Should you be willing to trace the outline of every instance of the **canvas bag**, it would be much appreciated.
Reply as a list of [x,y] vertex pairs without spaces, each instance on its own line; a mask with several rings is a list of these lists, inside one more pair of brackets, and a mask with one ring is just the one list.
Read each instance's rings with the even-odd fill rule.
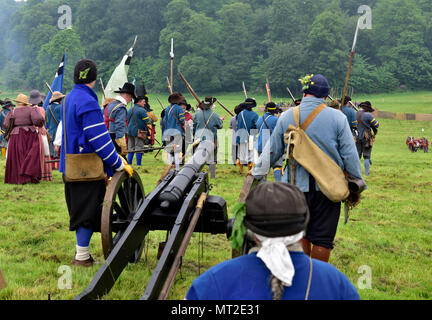
[[[287,154],[292,148],[292,157],[313,176],[321,191],[328,198],[334,202],[341,202],[347,199],[349,195],[348,182],[342,169],[323,151],[311,140],[305,132],[307,128],[315,118],[327,105],[321,103],[300,126],[300,108],[296,106],[293,110],[294,119],[296,126],[290,125],[284,136],[285,142],[287,145]],[[288,159],[291,157],[288,154]]]
[[65,98],[63,101],[63,130],[64,134],[65,154],[65,182],[78,182],[93,181],[97,181],[105,179],[105,175],[103,162],[101,158],[95,153],[87,154],[68,154],[67,151],[66,144],[67,140],[66,136],[65,113]]

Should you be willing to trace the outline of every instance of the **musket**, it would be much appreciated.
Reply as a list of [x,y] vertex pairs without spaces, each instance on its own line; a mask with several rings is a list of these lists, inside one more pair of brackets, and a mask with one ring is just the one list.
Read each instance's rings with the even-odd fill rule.
[[286,87],[287,90],[290,96],[294,103],[295,105],[295,100],[296,102],[295,98],[292,93],[288,87]]
[[218,100],[215,101],[226,111],[233,117],[234,117],[234,114],[228,109]]
[[[359,110],[352,101],[349,101],[349,102],[354,109],[354,110],[359,111]],[[334,99],[329,93],[328,97],[332,100],[334,101],[337,99]],[[342,107],[343,109],[343,106]]]
[[163,105],[159,98],[157,98],[157,99],[163,110],[165,110],[165,109]]
[[357,41],[358,33],[360,25],[360,18],[359,18],[356,29],[355,33],[354,38],[352,49],[350,54],[350,58],[345,83],[341,100],[341,105],[340,110],[342,111],[347,89],[351,71],[352,67],[353,60],[355,52],[355,49]]
[[187,81],[180,71],[178,73],[185,84],[188,90],[198,103],[199,105],[201,102],[201,101],[193,89]]
[[133,151],[129,150],[128,149],[128,153],[147,153],[153,151],[159,150],[163,150],[165,147],[161,146],[163,147],[158,147],[146,148],[138,150]]
[[45,82],[45,83],[51,94],[52,96],[53,94],[53,92],[51,88],[47,82]]
[[271,92],[269,82],[267,77],[266,82],[266,89],[268,98],[268,102],[271,102],[272,100],[271,96]]
[[245,98],[246,100],[248,97],[248,95],[246,89],[245,84],[246,83],[242,82],[242,87]]

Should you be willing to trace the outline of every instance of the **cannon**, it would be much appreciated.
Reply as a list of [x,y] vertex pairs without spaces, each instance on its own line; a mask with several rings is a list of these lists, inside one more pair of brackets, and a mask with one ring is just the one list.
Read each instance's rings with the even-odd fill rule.
[[106,259],[87,288],[74,299],[81,300],[100,299],[111,290],[123,270],[129,263],[137,262],[141,255],[148,233],[155,230],[169,231],[169,236],[141,300],[166,299],[170,290],[181,261],[193,232],[216,234],[225,234],[230,237],[232,222],[228,219],[226,201],[221,197],[209,195],[210,188],[207,172],[201,172],[213,149],[213,143],[204,140],[198,147],[193,157],[180,171],[170,170],[168,174],[160,180],[155,189],[146,197],[139,176],[135,172],[131,178],[125,173],[116,173],[108,187],[103,205],[101,230],[104,255]]

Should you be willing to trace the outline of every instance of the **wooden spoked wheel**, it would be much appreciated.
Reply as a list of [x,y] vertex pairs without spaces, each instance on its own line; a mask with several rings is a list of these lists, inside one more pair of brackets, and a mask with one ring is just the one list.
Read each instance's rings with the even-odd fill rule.
[[[117,172],[112,178],[107,188],[103,205],[101,221],[101,226],[102,246],[105,259],[107,258],[129,225],[137,211],[144,201],[145,197],[144,189],[140,177],[135,171],[130,178],[126,172]],[[141,256],[144,245],[144,240],[139,247],[135,250],[134,255],[130,261],[134,263],[138,262]]]

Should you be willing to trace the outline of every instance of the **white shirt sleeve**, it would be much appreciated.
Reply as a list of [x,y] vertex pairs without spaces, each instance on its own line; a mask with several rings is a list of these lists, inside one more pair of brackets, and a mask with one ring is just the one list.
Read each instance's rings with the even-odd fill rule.
[[61,146],[62,136],[62,121],[60,121],[58,125],[55,138],[53,143],[55,147],[56,146],[59,147]]

